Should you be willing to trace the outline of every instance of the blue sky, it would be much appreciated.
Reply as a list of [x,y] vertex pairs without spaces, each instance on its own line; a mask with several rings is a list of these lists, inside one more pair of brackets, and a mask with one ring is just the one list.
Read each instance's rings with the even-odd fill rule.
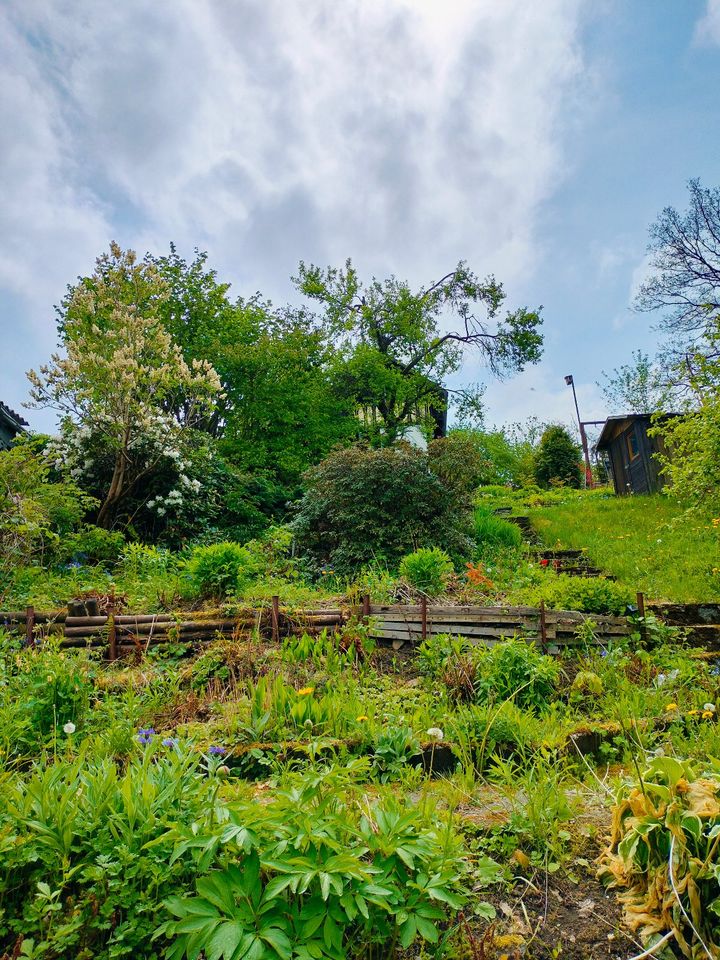
[[[595,381],[639,347],[653,350],[652,318],[629,311],[632,291],[644,274],[648,226],[665,205],[685,206],[688,178],[720,185],[720,130],[717,101],[720,76],[720,2],[716,0],[548,0],[532,5],[523,0],[346,0],[240,0],[233,4],[187,0],[114,4],[107,0],[8,0],[0,10],[0,322],[3,347],[0,398],[18,410],[27,393],[24,371],[45,361],[55,344],[52,305],[113,238],[140,251],[164,252],[171,239],[188,255],[197,244],[238,295],[259,290],[279,303],[293,295],[289,279],[299,259],[336,264],[351,256],[365,275],[398,275],[420,284],[443,274],[461,257],[481,275],[492,271],[505,283],[509,305],[544,305],[546,348],[542,363],[506,384],[497,384],[469,357],[460,380],[486,382],[489,421],[518,421],[530,416],[570,421],[574,409],[562,375],[574,373],[583,416],[597,419],[609,413]],[[38,429],[52,426],[52,414],[32,410],[24,413]]]

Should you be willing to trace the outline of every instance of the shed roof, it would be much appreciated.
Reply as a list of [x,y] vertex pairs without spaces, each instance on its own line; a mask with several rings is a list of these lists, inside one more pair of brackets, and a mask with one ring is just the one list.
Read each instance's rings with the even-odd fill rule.
[[0,400],[0,419],[3,419],[16,429],[20,430],[29,426],[28,422],[11,408]]
[[[626,413],[626,414],[610,416],[606,420],[599,437],[595,445],[595,450],[607,449],[610,443],[613,427],[624,421],[632,421],[639,420],[650,421],[654,415],[646,413]],[[678,416],[681,414],[675,413],[661,414],[665,418]]]

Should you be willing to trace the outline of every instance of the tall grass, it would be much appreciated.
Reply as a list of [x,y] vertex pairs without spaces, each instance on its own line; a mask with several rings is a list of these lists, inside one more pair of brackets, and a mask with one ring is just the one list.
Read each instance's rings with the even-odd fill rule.
[[487,507],[480,506],[475,509],[474,518],[474,533],[475,539],[481,549],[486,548],[515,547],[520,546],[522,539],[521,531],[517,525],[507,521],[496,515]]
[[687,513],[682,505],[664,494],[602,497],[588,493],[565,503],[531,510],[529,514],[535,530],[548,547],[585,548],[593,563],[634,589],[643,592],[651,599],[681,602],[720,601],[720,540],[711,520]]

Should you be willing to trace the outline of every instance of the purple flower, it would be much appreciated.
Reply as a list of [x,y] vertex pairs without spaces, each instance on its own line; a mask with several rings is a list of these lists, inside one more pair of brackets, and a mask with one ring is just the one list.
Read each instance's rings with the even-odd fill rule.
[[146,745],[151,742],[156,732],[153,728],[148,728],[146,729],[139,729],[137,737],[138,741],[143,745]]
[[211,745],[208,750],[209,754],[214,755],[224,755],[226,752],[226,748],[222,746],[218,745]]
[[162,745],[166,747],[173,747],[177,746],[178,742],[177,738],[166,738],[162,740]]

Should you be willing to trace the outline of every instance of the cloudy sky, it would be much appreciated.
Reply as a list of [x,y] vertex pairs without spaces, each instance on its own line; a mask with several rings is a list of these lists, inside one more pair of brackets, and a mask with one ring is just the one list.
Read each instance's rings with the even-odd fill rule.
[[[720,185],[717,89],[720,78],[720,0],[123,0],[3,0],[0,9],[0,398],[19,410],[27,395],[24,371],[45,361],[55,344],[54,305],[77,275],[87,273],[111,239],[141,251],[166,252],[171,239],[188,256],[197,245],[237,294],[262,293],[280,303],[294,295],[289,280],[299,260],[338,265],[350,255],[365,276],[394,274],[420,284],[436,279],[462,258],[481,276],[492,272],[506,285],[509,306],[544,306],[546,348],[543,362],[509,383],[497,384],[469,357],[462,377],[468,381],[486,380],[490,421],[517,421],[533,415],[570,421],[573,402],[562,375],[574,372],[584,418],[608,413],[595,382],[638,347],[654,347],[649,318],[628,310],[634,287],[643,275],[648,226],[665,205],[685,206],[687,179],[698,176],[708,185]],[[24,414],[38,429],[52,426],[51,415],[33,410]]]

